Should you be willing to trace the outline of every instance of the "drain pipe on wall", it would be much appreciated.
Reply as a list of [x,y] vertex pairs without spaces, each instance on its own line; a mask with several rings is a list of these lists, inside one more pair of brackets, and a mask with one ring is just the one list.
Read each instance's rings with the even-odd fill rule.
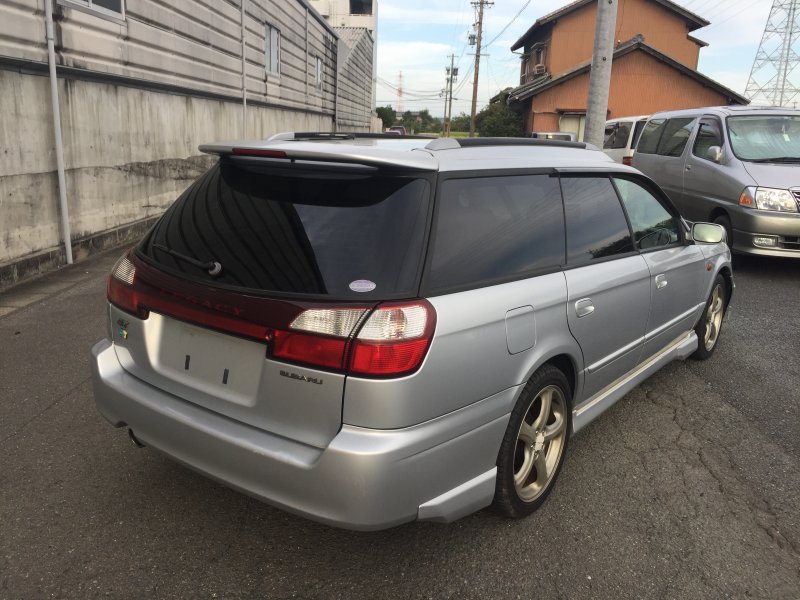
[[56,0],[45,0],[46,36],[47,45],[52,108],[54,124],[55,144],[57,167],[61,224],[62,234],[64,242],[66,263],[73,264],[73,258],[71,244],[71,232],[69,218],[69,211],[66,193],[65,173],[59,101],[57,83],[54,43],[53,13],[52,4]]
[[242,139],[246,139],[247,113],[247,97],[246,74],[246,37],[245,14],[245,0],[241,0],[241,40],[242,54],[241,58],[242,64]]

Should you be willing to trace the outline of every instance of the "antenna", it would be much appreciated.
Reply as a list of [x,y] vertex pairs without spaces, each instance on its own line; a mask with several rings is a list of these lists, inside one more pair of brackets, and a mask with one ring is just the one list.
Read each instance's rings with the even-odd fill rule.
[[745,95],[754,104],[764,104],[778,106],[793,106],[800,98],[800,72],[795,72],[800,64],[800,56],[798,52],[800,43],[800,0],[774,0],[751,71],[746,90]]

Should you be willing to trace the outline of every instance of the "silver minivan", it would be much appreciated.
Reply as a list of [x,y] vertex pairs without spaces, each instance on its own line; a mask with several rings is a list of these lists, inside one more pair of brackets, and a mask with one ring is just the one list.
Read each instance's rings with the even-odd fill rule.
[[702,108],[659,113],[652,116],[645,127],[633,158],[633,166],[650,176],[663,188],[685,217],[691,221],[710,221],[721,225],[726,229],[729,244],[735,252],[800,258],[800,110],[739,106]]
[[93,386],[98,411],[115,427],[125,427],[136,445],[149,446],[209,477],[289,511],[333,525],[357,529],[379,529],[414,520],[450,521],[492,504],[512,518],[529,514],[545,500],[558,475],[571,437],[647,377],[674,359],[707,358],[714,352],[733,287],[730,255],[720,226],[696,223],[691,229],[653,181],[582,143],[519,139],[414,139],[405,136],[329,134],[283,134],[269,141],[220,143],[200,147],[220,160],[181,195],[138,245],[120,258],[107,281],[109,337],[92,348]]

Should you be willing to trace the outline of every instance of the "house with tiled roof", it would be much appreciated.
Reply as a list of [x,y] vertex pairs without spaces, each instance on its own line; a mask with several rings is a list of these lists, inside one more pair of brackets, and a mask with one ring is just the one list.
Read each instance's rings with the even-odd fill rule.
[[[691,34],[696,30],[709,25],[708,21],[669,0],[618,0],[615,42],[607,118],[649,114],[663,110],[727,104],[748,104],[747,99],[697,71],[699,51],[708,44]],[[512,47],[512,51],[522,50],[520,84],[509,93],[508,102],[513,109],[523,114],[527,131],[572,131],[582,140],[585,119],[589,76],[594,39],[597,4],[596,0],[579,0],[538,19]]]

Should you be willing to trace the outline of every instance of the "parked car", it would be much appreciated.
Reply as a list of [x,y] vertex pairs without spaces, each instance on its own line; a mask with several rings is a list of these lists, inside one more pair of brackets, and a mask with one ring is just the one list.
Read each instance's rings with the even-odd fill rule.
[[607,121],[604,134],[603,151],[616,162],[631,166],[635,148],[648,117],[649,116],[640,116],[620,118]]
[[390,126],[392,127],[386,128],[385,133],[391,134],[395,133],[401,135],[408,135],[408,132],[405,126]]
[[726,229],[729,244],[735,252],[800,258],[800,110],[731,106],[667,112],[653,115],[644,129],[632,164],[657,181],[687,219],[719,223]]
[[126,427],[135,444],[150,446],[216,480],[289,511],[333,525],[357,529],[379,529],[414,520],[451,521],[491,504],[513,518],[536,510],[554,487],[571,437],[653,373],[674,359],[707,358],[714,352],[733,287],[730,255],[720,226],[697,223],[690,229],[661,190],[649,179],[581,143],[517,139],[404,139],[366,135],[284,134],[265,142],[230,142],[200,146],[220,160],[181,195],[137,246],[120,258],[107,281],[109,337],[92,348],[93,384],[98,411],[115,427]]
[[537,139],[551,140],[566,141],[576,141],[576,134],[569,132],[529,132],[529,137]]

